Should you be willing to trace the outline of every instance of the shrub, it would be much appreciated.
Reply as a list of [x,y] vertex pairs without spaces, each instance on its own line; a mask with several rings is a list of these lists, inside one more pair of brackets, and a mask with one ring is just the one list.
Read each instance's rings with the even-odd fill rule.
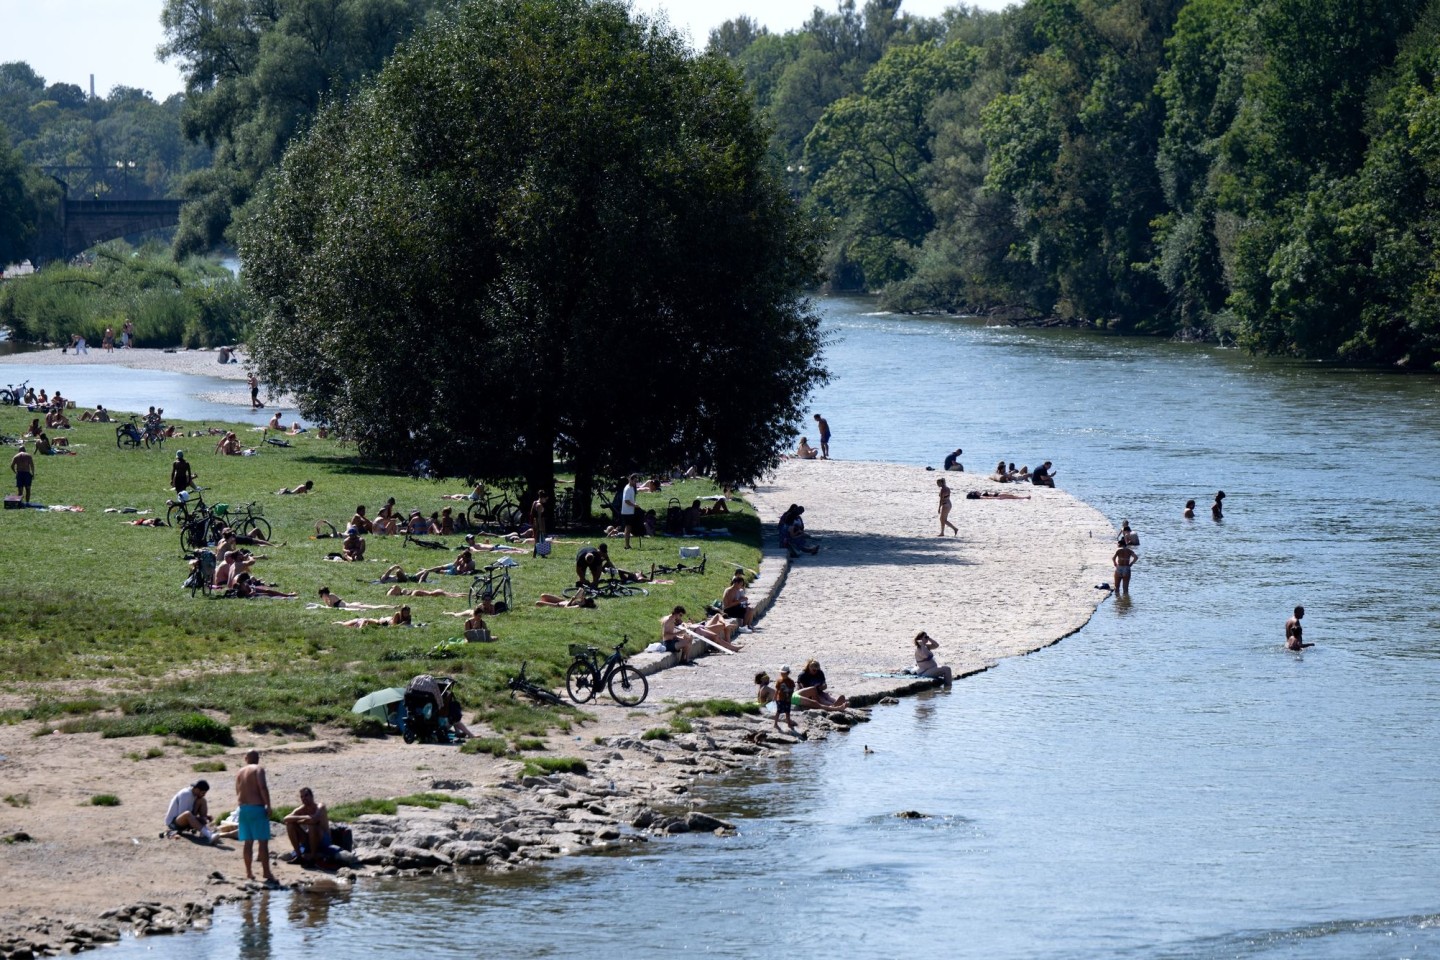
[[119,798],[112,794],[98,794],[91,797],[89,801],[90,805],[110,807],[118,806],[122,803]]
[[527,776],[543,776],[556,773],[570,773],[583,774],[588,772],[588,768],[584,761],[577,758],[560,757],[556,758],[548,757],[535,757],[525,759],[522,773]]

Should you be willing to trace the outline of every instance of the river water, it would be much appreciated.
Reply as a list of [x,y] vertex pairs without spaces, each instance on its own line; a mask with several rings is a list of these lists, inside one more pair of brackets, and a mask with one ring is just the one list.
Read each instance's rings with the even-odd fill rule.
[[[214,933],[124,944],[110,956],[284,958],[378,955],[671,958],[686,953],[726,957],[1271,958],[1440,957],[1440,614],[1433,563],[1440,545],[1440,380],[1259,360],[1228,351],[1077,333],[989,327],[978,321],[875,315],[867,300],[825,300],[833,380],[815,400],[833,428],[832,455],[930,465],[961,445],[967,469],[989,471],[997,459],[1054,462],[1059,483],[1142,536],[1130,601],[1107,600],[1081,634],[940,692],[875,711],[875,721],[830,744],[804,746],[760,782],[729,781],[705,792],[713,810],[739,818],[740,836],[665,839],[637,855],[579,858],[497,881],[366,883],[346,899],[282,893],[217,913]],[[1306,606],[1306,653],[1284,652],[1281,626],[1295,604]],[[1207,504],[1219,488],[1228,493],[1224,521],[1212,521]],[[1188,498],[1199,502],[1195,521],[1180,517]],[[896,819],[899,810],[921,810],[928,819]]]

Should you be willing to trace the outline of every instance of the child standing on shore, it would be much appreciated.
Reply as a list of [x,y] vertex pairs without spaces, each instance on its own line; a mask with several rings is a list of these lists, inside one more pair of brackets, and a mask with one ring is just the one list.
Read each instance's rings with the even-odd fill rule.
[[790,675],[790,670],[788,666],[782,665],[780,669],[780,676],[774,685],[774,692],[776,707],[774,725],[775,731],[780,732],[780,722],[782,715],[788,724],[792,734],[797,732],[798,728],[791,715],[792,697],[796,689],[796,684]]

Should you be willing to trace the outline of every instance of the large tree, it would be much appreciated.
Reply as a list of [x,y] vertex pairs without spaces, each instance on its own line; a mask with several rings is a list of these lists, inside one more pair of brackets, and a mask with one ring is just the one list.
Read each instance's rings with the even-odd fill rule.
[[792,437],[811,387],[824,378],[818,318],[800,291],[815,278],[817,243],[767,162],[767,136],[735,70],[718,57],[694,57],[679,38],[608,0],[483,0],[463,6],[400,49],[371,87],[347,104],[328,106],[268,181],[241,235],[245,274],[264,307],[251,347],[265,380],[296,395],[304,414],[333,422],[366,453],[404,464],[423,457],[442,472],[497,480],[520,476],[531,489],[549,487],[556,453],[576,463],[578,502],[587,504],[591,480],[640,468],[702,462],[722,481],[751,480],[773,464]]

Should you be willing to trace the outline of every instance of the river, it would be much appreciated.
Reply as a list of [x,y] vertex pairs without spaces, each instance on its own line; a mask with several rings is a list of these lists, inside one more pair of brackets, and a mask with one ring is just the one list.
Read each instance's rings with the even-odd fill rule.
[[[1440,544],[1440,380],[1250,358],[1233,351],[1063,331],[990,327],[978,321],[877,315],[867,300],[824,300],[834,380],[815,399],[834,430],[833,456],[933,465],[958,445],[968,469],[988,472],[996,461],[1054,461],[1058,482],[1142,536],[1131,600],[1107,600],[1079,635],[940,692],[884,709],[842,741],[804,746],[762,781],[716,784],[711,808],[740,818],[737,838],[684,837],[652,843],[641,855],[577,858],[497,881],[364,883],[345,899],[281,893],[217,913],[214,933],[123,944],[109,956],[283,958],[410,953],[445,956],[671,958],[684,953],[727,957],[1196,958],[1440,957],[1440,767],[1440,618],[1434,563]],[[1295,604],[1306,606],[1306,653],[1284,652],[1281,626]],[[1218,488],[1228,493],[1224,521],[1212,521],[1207,505]],[[1195,521],[1180,517],[1188,498],[1199,502]],[[927,819],[896,819],[899,810],[920,810]]]

